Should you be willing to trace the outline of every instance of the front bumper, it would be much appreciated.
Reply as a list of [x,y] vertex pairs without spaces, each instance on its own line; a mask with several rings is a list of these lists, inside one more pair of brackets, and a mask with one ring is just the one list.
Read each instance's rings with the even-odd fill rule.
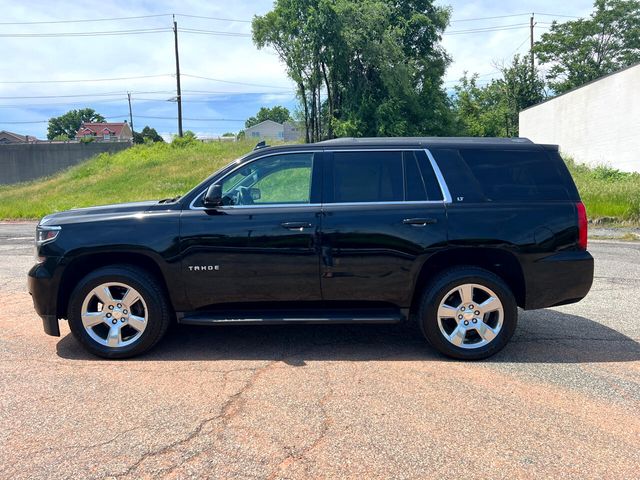
[[541,258],[522,266],[526,284],[525,309],[538,309],[578,302],[586,296],[592,286],[594,267],[594,259],[588,251],[565,251]]
[[28,274],[28,290],[32,298],[36,313],[42,318],[44,330],[46,334],[54,336],[60,336],[57,309],[57,300],[58,282],[51,273],[47,265],[49,261],[43,263],[34,265],[30,270]]

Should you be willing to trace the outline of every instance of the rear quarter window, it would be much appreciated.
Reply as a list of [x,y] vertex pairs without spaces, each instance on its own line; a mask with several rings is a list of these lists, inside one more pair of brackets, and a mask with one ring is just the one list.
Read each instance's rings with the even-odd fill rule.
[[459,149],[436,149],[432,151],[450,189],[454,202],[477,202],[481,201],[498,202],[535,202],[578,201],[578,195],[569,173],[557,152],[547,152],[541,149],[537,150],[517,149],[519,150],[463,148]]

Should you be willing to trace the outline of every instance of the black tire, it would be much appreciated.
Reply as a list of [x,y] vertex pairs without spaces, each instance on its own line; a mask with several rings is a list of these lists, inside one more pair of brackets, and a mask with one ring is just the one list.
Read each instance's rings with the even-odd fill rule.
[[[110,359],[120,359],[132,357],[146,352],[159,342],[166,332],[173,318],[172,312],[169,306],[163,289],[153,275],[140,268],[130,265],[115,265],[97,269],[86,276],[78,283],[70,297],[68,312],[68,319],[71,332],[87,351],[95,355]],[[138,338],[130,344],[122,347],[110,347],[99,343],[91,337],[83,325],[81,313],[84,300],[94,288],[102,284],[112,282],[122,283],[134,288],[142,297],[146,306],[148,318],[144,329]]]
[[[430,344],[444,355],[457,359],[466,360],[478,360],[487,358],[500,351],[504,347],[515,332],[518,317],[517,306],[514,296],[510,289],[500,277],[486,270],[475,267],[456,267],[444,272],[426,287],[423,293],[417,319],[423,334]],[[492,291],[502,303],[503,311],[502,326],[497,335],[485,345],[474,348],[463,348],[455,345],[446,338],[440,327],[438,317],[438,311],[440,304],[453,289],[464,284],[474,284],[486,287]],[[477,331],[471,331],[470,334],[477,335]],[[473,290],[477,296],[478,290]]]

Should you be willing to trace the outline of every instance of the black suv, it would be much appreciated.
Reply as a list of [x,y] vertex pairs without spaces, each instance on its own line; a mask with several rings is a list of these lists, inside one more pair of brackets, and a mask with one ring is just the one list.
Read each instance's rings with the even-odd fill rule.
[[430,344],[444,354],[461,359],[481,359],[500,351],[514,333],[519,308],[534,309],[576,302],[585,297],[593,281],[593,258],[587,251],[587,214],[557,146],[537,145],[525,139],[379,138],[375,139],[339,139],[312,144],[259,148],[226,166],[180,198],[73,210],[45,216],[37,227],[37,264],[29,271],[29,289],[47,334],[59,337],[58,319],[67,318],[74,337],[92,353],[109,358],[125,358],[144,352],[161,340],[171,322],[196,325],[335,323],[393,323],[414,317]]

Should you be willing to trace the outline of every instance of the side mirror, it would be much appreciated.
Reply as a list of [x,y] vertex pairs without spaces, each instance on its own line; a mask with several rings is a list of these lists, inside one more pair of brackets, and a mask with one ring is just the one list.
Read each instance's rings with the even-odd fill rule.
[[222,194],[222,186],[218,184],[212,184],[207,190],[203,199],[203,204],[205,208],[216,208],[223,205]]

